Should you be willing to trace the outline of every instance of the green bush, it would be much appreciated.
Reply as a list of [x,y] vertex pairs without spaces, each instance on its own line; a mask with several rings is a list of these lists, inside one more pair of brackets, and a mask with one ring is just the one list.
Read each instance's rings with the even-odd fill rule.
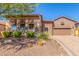
[[21,36],[21,32],[19,31],[14,31],[13,33],[12,31],[12,36],[16,38],[19,38]]
[[48,33],[44,32],[45,33],[39,33],[37,37],[39,39],[48,40]]
[[4,32],[2,33],[4,38],[8,38],[11,34],[11,32]]
[[27,39],[28,38],[33,38],[34,36],[34,32],[33,31],[30,31],[26,32]]

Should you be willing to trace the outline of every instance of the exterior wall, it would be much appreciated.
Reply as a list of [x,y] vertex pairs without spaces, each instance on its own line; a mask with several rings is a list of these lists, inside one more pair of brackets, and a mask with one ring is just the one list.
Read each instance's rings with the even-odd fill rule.
[[1,25],[0,23],[0,31],[4,31],[6,29],[5,25]]
[[2,36],[1,32],[4,31],[5,31],[6,27],[5,25],[0,24],[0,38],[2,38]]
[[[29,23],[30,24],[34,24],[34,30],[36,26],[40,29],[38,30],[41,31],[42,26],[41,28],[42,24],[41,19],[42,21],[41,15],[26,15],[20,16],[19,14],[20,17],[16,19],[11,17],[10,19],[9,17],[10,23],[10,25],[12,25],[16,23],[17,25],[17,30],[19,30],[20,26],[20,25],[22,22],[20,21],[24,21],[25,23],[24,22],[25,26],[26,27],[28,28]],[[30,29],[25,29],[25,31],[29,30]],[[15,21],[16,20],[18,21]]]
[[[54,27],[57,28],[73,28],[75,26],[75,22],[72,21],[64,18],[60,18],[60,19],[54,21]],[[64,25],[61,25],[62,22],[64,22]]]
[[16,21],[14,21],[16,20],[12,18],[8,18],[10,26],[14,24],[15,24]]
[[[75,23],[77,22],[64,18],[60,18],[54,21],[54,22],[53,35],[74,35],[74,31]],[[62,25],[63,22],[64,25]]]
[[[40,19],[31,19],[33,20],[26,19],[25,21],[25,25],[27,28],[29,24],[34,24],[34,31],[36,26],[37,28],[38,26],[40,32],[41,30],[42,23]],[[27,29],[26,30],[27,32]]]
[[0,38],[3,38],[2,34],[1,33],[1,32],[6,31],[8,31],[9,27],[9,25],[5,23],[4,24],[0,24]]
[[46,24],[45,22],[44,26],[48,28],[48,31],[49,39],[52,35],[53,27],[52,23]]
[[42,22],[42,20],[40,19],[34,19],[34,23],[35,27],[37,27],[39,31],[42,31],[42,25],[43,27]]
[[0,21],[0,31],[7,31],[10,27],[10,26],[9,22],[6,22]]

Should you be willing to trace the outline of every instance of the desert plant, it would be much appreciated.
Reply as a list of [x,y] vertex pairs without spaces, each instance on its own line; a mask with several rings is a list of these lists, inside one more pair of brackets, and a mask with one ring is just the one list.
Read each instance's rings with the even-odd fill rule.
[[44,32],[43,34],[44,38],[44,40],[48,40],[48,32]]
[[42,33],[39,33],[37,36],[38,39],[40,40],[40,39],[44,40],[48,40],[48,33],[46,32]]
[[21,32],[19,31],[14,31],[13,33],[12,31],[12,36],[16,38],[19,38],[21,36]]
[[26,32],[27,39],[28,38],[33,38],[34,36],[34,32],[33,31],[30,31]]
[[7,31],[3,32],[2,33],[2,34],[4,38],[8,38],[11,34],[11,32],[5,32]]

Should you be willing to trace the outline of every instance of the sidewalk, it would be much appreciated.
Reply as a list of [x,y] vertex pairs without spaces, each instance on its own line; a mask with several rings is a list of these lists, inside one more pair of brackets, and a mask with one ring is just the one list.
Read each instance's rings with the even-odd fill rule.
[[72,56],[72,55],[75,56],[79,56],[79,37],[73,36],[53,36],[52,38],[58,42],[58,43],[62,45],[62,47],[66,50],[68,54]]

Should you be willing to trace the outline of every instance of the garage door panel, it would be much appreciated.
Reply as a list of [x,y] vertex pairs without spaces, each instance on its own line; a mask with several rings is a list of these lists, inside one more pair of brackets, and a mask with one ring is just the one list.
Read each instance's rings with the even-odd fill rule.
[[54,29],[53,31],[53,35],[71,35],[71,29]]

